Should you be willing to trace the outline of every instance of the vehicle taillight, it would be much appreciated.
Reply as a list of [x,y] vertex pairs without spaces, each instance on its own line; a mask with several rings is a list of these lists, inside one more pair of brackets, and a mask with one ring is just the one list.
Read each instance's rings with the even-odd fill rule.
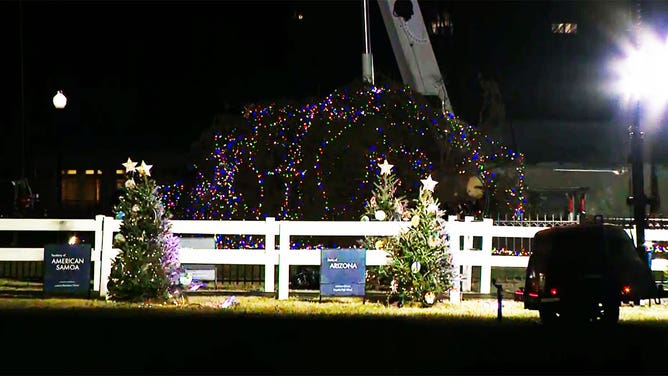
[[550,291],[550,295],[552,296],[556,296],[558,294],[558,290],[555,288],[551,288]]

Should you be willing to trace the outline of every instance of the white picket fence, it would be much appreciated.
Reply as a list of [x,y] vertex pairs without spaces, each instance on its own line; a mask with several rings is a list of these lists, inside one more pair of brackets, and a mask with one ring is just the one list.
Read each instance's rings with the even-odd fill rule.
[[[316,249],[290,249],[291,240],[296,236],[347,236],[359,239],[365,236],[390,236],[398,233],[410,224],[406,222],[313,221],[276,221],[273,217],[262,221],[226,220],[172,220],[172,231],[178,235],[196,234],[205,236],[224,235],[257,235],[265,237],[264,248],[254,249],[202,249],[180,248],[180,261],[185,264],[264,265],[264,292],[275,292],[275,268],[278,264],[278,299],[289,298],[289,271],[291,265],[321,265],[321,251]],[[492,238],[524,238],[529,240],[539,231],[548,226],[496,226],[491,218],[475,222],[472,217],[466,217],[464,221],[459,221],[454,217],[448,217],[446,229],[450,236],[450,247],[455,265],[462,271],[462,291],[471,291],[472,270],[475,265],[480,267],[480,293],[491,293],[491,267],[526,267],[528,260],[526,256],[492,255]],[[16,219],[0,218],[0,231],[25,231],[88,232],[94,233],[91,255],[93,274],[93,291],[103,298],[107,295],[107,284],[112,262],[120,250],[113,248],[113,236],[119,231],[121,220],[99,215],[92,219]],[[0,261],[43,261],[43,248],[0,248]],[[387,263],[387,254],[381,250],[367,250],[366,262],[370,267]],[[659,241],[668,240],[668,230],[658,229],[647,229],[646,241]],[[657,259],[652,264],[653,270],[666,270],[666,261]],[[473,249],[474,237],[481,238],[481,249]],[[632,236],[636,233],[632,228],[627,230]],[[280,239],[276,248],[276,235]]]

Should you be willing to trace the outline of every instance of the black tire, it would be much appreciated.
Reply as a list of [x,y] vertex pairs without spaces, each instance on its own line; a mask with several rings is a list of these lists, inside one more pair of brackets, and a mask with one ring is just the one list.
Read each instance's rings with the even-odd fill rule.
[[606,324],[617,324],[619,320],[620,308],[620,302],[613,299],[610,299],[603,303],[603,310],[602,314],[600,318],[601,323]]
[[557,323],[559,319],[559,315],[557,311],[555,309],[547,307],[543,307],[539,308],[539,316],[542,324],[547,325],[551,325]]

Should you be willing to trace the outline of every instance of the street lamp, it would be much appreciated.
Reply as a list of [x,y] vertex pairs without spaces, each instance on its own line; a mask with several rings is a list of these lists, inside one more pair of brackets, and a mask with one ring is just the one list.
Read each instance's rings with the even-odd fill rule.
[[626,59],[619,64],[617,68],[620,78],[618,89],[627,96],[627,101],[634,106],[634,117],[633,122],[629,129],[631,148],[630,152],[632,179],[632,195],[629,199],[629,203],[633,205],[634,221],[636,228],[636,244],[639,254],[646,257],[648,265],[651,265],[651,251],[646,248],[644,231],[646,227],[646,206],[657,198],[645,196],[643,158],[643,133],[640,126],[642,102],[643,117],[656,121],[668,99],[668,49],[668,43],[650,33],[643,33],[638,23],[635,43],[632,48],[628,49]]
[[63,109],[66,107],[67,103],[67,99],[62,90],[58,90],[56,94],[53,98],[53,104],[56,109]]
[[[58,136],[58,151],[57,159],[56,176],[56,196],[58,207],[61,211],[58,215],[62,215],[62,171],[62,147],[60,144],[60,136]],[[62,90],[58,90],[53,99],[53,105],[57,111],[61,110],[65,108],[67,104],[67,99]],[[58,135],[64,130],[61,129],[56,129],[55,132]],[[58,114],[55,115],[58,117]]]

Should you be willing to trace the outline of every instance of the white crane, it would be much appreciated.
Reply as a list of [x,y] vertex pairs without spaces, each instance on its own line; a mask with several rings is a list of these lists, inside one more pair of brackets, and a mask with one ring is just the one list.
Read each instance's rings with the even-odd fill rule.
[[[417,0],[378,0],[380,10],[404,84],[409,86],[423,95],[434,95],[440,98],[443,111],[453,113],[452,107],[427,31]],[[363,56],[363,76],[366,81],[374,83],[373,64],[369,35],[368,14],[368,0],[363,0],[365,37],[365,52]]]

